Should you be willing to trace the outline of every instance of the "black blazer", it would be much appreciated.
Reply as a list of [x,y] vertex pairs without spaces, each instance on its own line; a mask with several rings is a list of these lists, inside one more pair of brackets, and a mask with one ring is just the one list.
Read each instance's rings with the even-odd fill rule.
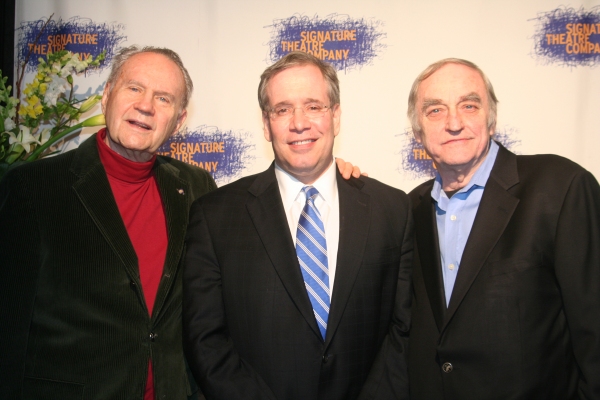
[[368,178],[344,180],[337,174],[340,209],[340,232],[336,274],[326,339],[322,340],[303,281],[272,164],[268,171],[245,178],[219,189],[195,202],[191,210],[184,269],[184,345],[190,366],[207,399],[355,400],[364,387],[362,398],[393,399],[408,396],[405,354],[409,327],[410,279],[412,256],[412,222],[408,198],[403,192]]
[[163,275],[156,298],[152,318],[148,314],[141,288],[136,255],[125,228],[98,153],[94,135],[77,149],[58,156],[44,159],[11,170],[0,183],[0,272],[0,399],[103,399],[142,399],[150,356],[153,364],[156,398],[185,399],[191,393],[181,344],[181,270],[179,263],[183,251],[189,208],[193,200],[216,187],[208,172],[166,157],[158,157],[154,169],[164,206],[169,239]]
[[600,188],[592,175],[573,162],[554,155],[518,156],[501,147],[487,183],[462,259],[450,302],[446,310],[433,200],[430,195],[433,180],[414,189],[410,195],[414,203],[417,251],[415,251],[413,317],[409,355],[411,398],[431,400],[440,399],[600,399]]

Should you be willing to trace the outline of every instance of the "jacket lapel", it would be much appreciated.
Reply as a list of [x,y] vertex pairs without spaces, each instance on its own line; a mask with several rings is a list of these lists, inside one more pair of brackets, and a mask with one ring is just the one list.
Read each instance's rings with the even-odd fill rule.
[[360,191],[364,183],[357,179],[344,180],[337,171],[337,180],[339,204],[340,221],[339,240],[333,296],[331,302],[326,338],[326,347],[330,343],[338,327],[342,317],[364,257],[371,218],[371,211],[370,196]]
[[[73,184],[73,189],[103,236],[109,245],[122,262],[128,274],[132,280],[141,286],[137,264],[138,260],[123,222],[115,200],[104,168],[101,163],[98,152],[95,134],[81,144],[77,150],[70,169],[79,179]],[[144,299],[140,299],[144,305]]]
[[268,170],[258,175],[256,179],[248,190],[251,196],[247,202],[246,207],[268,255],[281,281],[293,302],[312,329],[316,335],[321,336],[305,287],[291,236],[289,232],[289,228],[274,170],[274,162]]
[[511,218],[520,200],[508,193],[508,189],[515,185],[519,182],[515,155],[501,146],[500,147],[495,163],[485,187],[483,195],[465,248],[445,319],[444,328],[452,318],[489,255],[503,233]]
[[157,182],[164,208],[167,230],[168,243],[163,272],[163,277],[162,277],[153,309],[153,319],[156,319],[159,315],[168,293],[174,282],[177,270],[183,250],[189,215],[189,196],[191,195],[187,181],[179,179],[179,171],[177,168],[158,157],[154,169]]
[[434,206],[431,196],[431,186],[427,186],[429,187],[421,193],[420,201],[414,211],[415,223],[416,240],[421,269],[425,286],[436,324],[439,330],[441,331],[444,319],[444,314],[446,309],[443,280],[441,268],[441,258],[439,249]]

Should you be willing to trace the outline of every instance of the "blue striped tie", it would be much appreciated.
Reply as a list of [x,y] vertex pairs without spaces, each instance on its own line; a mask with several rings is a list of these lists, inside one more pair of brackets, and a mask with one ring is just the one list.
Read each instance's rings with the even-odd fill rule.
[[306,203],[300,216],[297,229],[296,248],[297,254],[305,284],[322,337],[325,338],[330,304],[329,273],[326,240],[323,223],[319,212],[314,204],[314,200],[319,193],[313,186],[305,186],[302,190],[306,196]]

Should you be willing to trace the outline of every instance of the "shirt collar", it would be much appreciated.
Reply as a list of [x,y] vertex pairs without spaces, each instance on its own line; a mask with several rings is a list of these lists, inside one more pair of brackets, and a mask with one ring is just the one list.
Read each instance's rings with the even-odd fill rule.
[[[463,193],[469,191],[474,186],[485,187],[496,159],[499,148],[498,144],[493,140],[491,140],[490,148],[485,159],[466,186],[460,189],[457,193]],[[430,196],[439,204],[442,199],[448,200],[445,193],[442,189],[442,180],[440,175],[437,171],[432,191]]]
[[[283,205],[285,210],[289,210],[294,202],[298,201],[303,204],[305,200],[304,194],[300,191],[306,185],[295,178],[285,171],[275,163],[275,172],[282,198]],[[330,203],[336,198],[337,194],[336,165],[332,157],[332,162],[325,172],[314,182],[308,186],[313,186],[319,191],[319,195],[325,202]]]

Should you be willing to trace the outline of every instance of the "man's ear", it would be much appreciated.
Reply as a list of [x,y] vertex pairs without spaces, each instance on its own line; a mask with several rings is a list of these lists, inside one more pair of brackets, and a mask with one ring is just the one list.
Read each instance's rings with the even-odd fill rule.
[[413,130],[412,128],[413,134],[417,143],[422,144],[422,132],[418,131],[413,128]]
[[187,109],[183,109],[180,113],[177,119],[177,124],[170,136],[171,136],[178,132],[181,127],[185,121],[187,117]]
[[110,92],[110,85],[111,84],[107,83],[104,88],[101,101],[101,107],[103,115],[105,113],[106,105]]
[[263,122],[263,131],[265,139],[269,142],[272,142],[272,138],[270,124],[270,119],[268,113],[264,112],[263,112],[262,116]]
[[334,127],[333,125],[334,131],[334,136],[338,135],[340,131],[341,115],[341,108],[340,104],[337,104],[332,111],[333,111],[333,119]]

